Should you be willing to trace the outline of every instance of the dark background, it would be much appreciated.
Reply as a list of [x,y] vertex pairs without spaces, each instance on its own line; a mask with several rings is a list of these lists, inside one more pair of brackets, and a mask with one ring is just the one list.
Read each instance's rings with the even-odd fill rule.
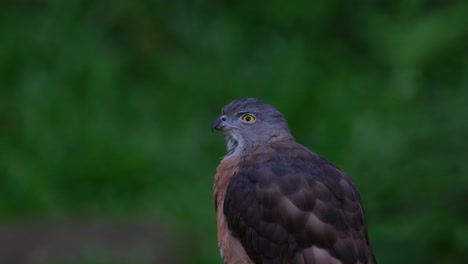
[[256,97],[274,105],[284,113],[297,140],[334,163],[350,175],[359,188],[366,213],[371,240],[379,263],[464,263],[468,258],[468,105],[468,5],[466,1],[411,0],[401,1],[209,1],[107,0],[99,1],[57,0],[41,1],[7,1],[0,2],[0,246],[0,263],[221,263],[217,249],[215,217],[212,198],[212,184],[216,166],[225,152],[222,135],[211,133],[210,126],[224,105],[235,98]]

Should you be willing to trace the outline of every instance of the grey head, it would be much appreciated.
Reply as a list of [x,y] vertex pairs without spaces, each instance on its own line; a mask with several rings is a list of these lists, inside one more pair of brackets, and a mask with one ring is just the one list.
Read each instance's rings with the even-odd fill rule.
[[294,140],[290,132],[286,119],[276,108],[257,99],[253,98],[236,99],[224,107],[220,116],[213,122],[212,129],[220,131],[224,133],[227,147],[228,155],[241,155],[243,151],[266,145],[272,142],[280,140]]

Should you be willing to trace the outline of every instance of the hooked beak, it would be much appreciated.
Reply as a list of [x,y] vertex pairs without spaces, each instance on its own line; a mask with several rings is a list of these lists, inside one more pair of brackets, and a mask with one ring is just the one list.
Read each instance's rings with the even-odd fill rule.
[[225,115],[221,116],[214,121],[212,125],[212,132],[214,132],[214,130],[220,130],[222,131],[226,126],[226,124],[224,123],[227,119]]

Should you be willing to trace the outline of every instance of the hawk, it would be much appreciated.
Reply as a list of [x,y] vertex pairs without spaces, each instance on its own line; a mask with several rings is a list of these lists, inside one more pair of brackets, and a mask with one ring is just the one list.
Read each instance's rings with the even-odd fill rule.
[[214,183],[214,203],[217,216],[218,234],[218,246],[224,263],[231,264],[287,263],[304,264],[328,263],[332,264],[376,263],[368,237],[367,228],[359,194],[351,179],[343,172],[328,161],[296,142],[289,129],[285,117],[274,107],[254,98],[246,98],[233,101],[223,108],[221,115],[213,122],[212,129],[224,132],[227,149],[227,153],[217,168]]

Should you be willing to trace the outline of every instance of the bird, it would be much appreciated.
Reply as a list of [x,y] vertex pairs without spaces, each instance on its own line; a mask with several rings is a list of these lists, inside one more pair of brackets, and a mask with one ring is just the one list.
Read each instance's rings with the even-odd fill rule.
[[227,152],[216,169],[213,188],[213,196],[217,222],[217,235],[219,252],[225,264],[352,264],[356,263],[365,264],[377,263],[368,236],[368,232],[359,193],[354,183],[345,173],[328,161],[297,142],[291,133],[284,115],[274,107],[255,98],[241,98],[233,101],[222,108],[221,114],[212,124],[212,129],[224,133]]

